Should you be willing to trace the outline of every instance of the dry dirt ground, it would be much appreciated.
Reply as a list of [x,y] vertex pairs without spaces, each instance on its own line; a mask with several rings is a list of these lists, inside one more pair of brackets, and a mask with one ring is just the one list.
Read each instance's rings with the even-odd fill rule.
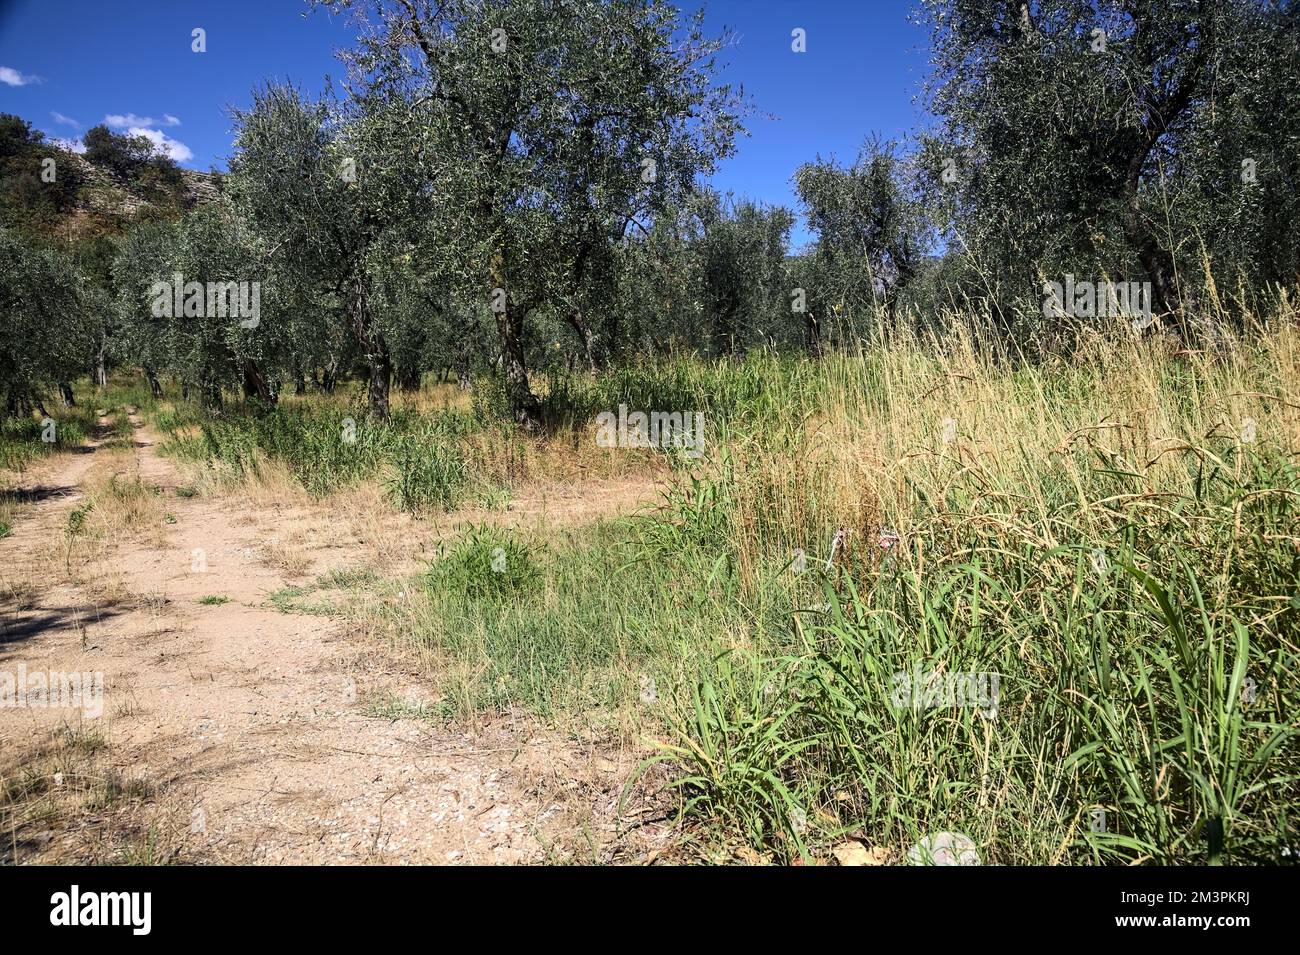
[[[177,496],[184,477],[155,450],[160,438],[133,416],[134,448],[113,451],[97,440],[80,452],[51,458],[6,494],[25,503],[9,538],[0,540],[0,671],[103,673],[103,715],[38,705],[0,707],[0,860],[19,864],[100,861],[278,863],[475,863],[647,861],[671,835],[661,809],[639,795],[619,814],[621,789],[641,754],[614,752],[608,744],[582,743],[523,716],[497,718],[461,732],[430,721],[378,717],[367,701],[429,692],[433,676],[376,640],[348,632],[332,618],[284,613],[269,606],[267,597],[290,581],[355,562],[356,527],[337,515],[249,500]],[[108,471],[155,488],[168,513],[155,529],[101,542],[81,567],[69,557],[68,530],[92,476]],[[628,511],[655,496],[646,479],[523,496],[511,510],[511,521],[581,520],[601,511]],[[420,528],[396,518],[382,530],[408,545]],[[199,603],[208,594],[228,598],[219,605]],[[421,547],[406,546],[396,564]]]

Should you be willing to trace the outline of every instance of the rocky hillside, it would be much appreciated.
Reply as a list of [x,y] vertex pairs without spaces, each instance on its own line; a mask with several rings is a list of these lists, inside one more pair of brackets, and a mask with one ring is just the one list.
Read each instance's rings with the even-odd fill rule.
[[180,207],[184,209],[215,199],[219,191],[218,176],[178,167],[181,184],[176,190],[160,189],[157,185],[122,175],[113,170],[93,164],[80,155],[60,150],[60,160],[72,164],[83,183],[74,206],[75,212],[90,216],[126,221],[133,219],[150,207]]
[[120,231],[138,218],[155,216],[170,217],[216,198],[219,193],[219,176],[177,167],[167,179],[149,175],[130,175],[86,160],[84,156],[60,149],[57,156],[60,164],[67,163],[77,183],[71,202],[63,211],[65,216],[60,228],[73,236],[100,231]]
[[0,113],[0,225],[36,240],[62,244],[99,236],[119,234],[140,218],[171,218],[219,196],[220,176],[181,168],[169,158],[154,151],[147,141],[121,136],[99,127],[87,134],[84,155],[51,141],[20,117]]

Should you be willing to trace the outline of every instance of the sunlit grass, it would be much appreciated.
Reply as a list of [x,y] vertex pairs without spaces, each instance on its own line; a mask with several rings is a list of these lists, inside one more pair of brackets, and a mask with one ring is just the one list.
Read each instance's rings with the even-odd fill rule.
[[[655,452],[593,448],[592,419],[602,409],[704,411],[708,423],[704,459],[662,455],[672,488],[657,512],[540,538],[524,531],[477,526],[444,543],[413,579],[371,582],[327,600],[325,581],[277,592],[271,603],[288,612],[340,614],[422,653],[441,697],[422,717],[469,720],[484,712],[527,711],[564,725],[640,741],[668,765],[683,812],[701,837],[785,857],[819,854],[849,831],[898,853],[932,831],[968,833],[986,861],[1003,863],[1272,862],[1294,843],[1300,760],[1295,739],[1300,618],[1299,337],[1285,321],[1212,351],[1181,354],[1161,340],[1095,338],[1070,357],[1034,364],[1013,361],[956,324],[930,339],[895,331],[860,354],[808,359],[754,353],[743,364],[671,359],[595,376],[556,377],[544,390],[549,426],[544,439],[523,439],[492,418],[489,396],[473,405],[414,401],[392,424],[341,443],[346,407],[300,398],[278,416],[210,423],[172,411],[176,446],[221,469],[253,472],[274,458],[309,489],[385,478],[391,506],[427,515],[476,499],[475,485],[513,487],[550,461],[644,461]],[[997,675],[996,715],[971,705],[894,706],[898,674]]]

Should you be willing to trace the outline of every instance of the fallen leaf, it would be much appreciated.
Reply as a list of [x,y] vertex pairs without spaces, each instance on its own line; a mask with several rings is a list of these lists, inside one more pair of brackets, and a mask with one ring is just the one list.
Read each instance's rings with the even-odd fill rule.
[[868,848],[857,841],[849,841],[833,848],[832,853],[841,866],[880,866],[887,865],[889,860],[889,852],[886,848],[880,847]]
[[772,858],[770,853],[760,853],[747,847],[740,847],[734,851],[734,856],[740,861],[748,865],[762,866],[771,864]]

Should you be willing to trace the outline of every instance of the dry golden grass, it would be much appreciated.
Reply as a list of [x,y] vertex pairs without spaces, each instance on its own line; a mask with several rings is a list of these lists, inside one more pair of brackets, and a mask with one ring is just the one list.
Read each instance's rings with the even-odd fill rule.
[[14,863],[147,864],[197,860],[187,846],[188,815],[180,798],[163,792],[147,777],[129,775],[111,765],[108,739],[99,728],[64,726],[53,732],[43,744],[23,752],[9,751],[0,765],[0,852]]
[[1253,441],[1300,449],[1300,334],[1293,323],[1281,320],[1264,334],[1171,361],[1175,347],[1163,339],[1095,339],[1080,360],[1007,370],[959,324],[929,342],[903,336],[884,350],[859,357],[823,359],[821,373],[829,379],[811,414],[791,414],[784,433],[736,443],[732,449],[740,562],[747,568],[763,559],[760,528],[784,527],[794,542],[808,529],[840,526],[874,535],[889,512],[905,534],[910,499],[942,500],[957,478],[972,479],[983,488],[983,500],[970,509],[994,512],[1022,527],[1050,526],[1045,485],[1064,482],[1074,487],[1083,517],[1099,514],[1099,502],[1089,500],[1089,473],[1100,459],[1141,475],[1150,493],[1192,494],[1190,473],[1181,455],[1210,436],[1234,437],[1254,429]]
[[272,540],[262,546],[262,561],[266,566],[279,570],[288,578],[297,578],[303,576],[312,567],[313,559],[306,549],[288,541]]
[[141,476],[135,456],[131,451],[101,452],[106,458],[92,466],[83,484],[85,490],[83,508],[89,507],[85,521],[86,536],[98,538],[109,548],[127,538],[154,546],[162,546],[166,537],[166,504],[161,488],[150,485]]

